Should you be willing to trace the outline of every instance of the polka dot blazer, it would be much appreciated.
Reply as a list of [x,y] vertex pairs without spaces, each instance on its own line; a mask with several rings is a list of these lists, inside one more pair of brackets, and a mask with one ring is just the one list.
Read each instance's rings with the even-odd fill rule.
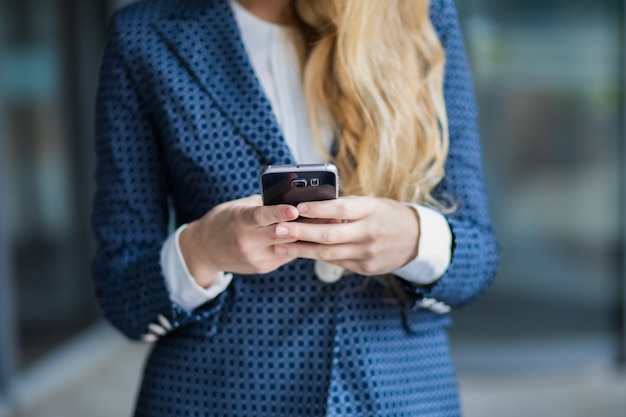
[[457,416],[461,413],[445,328],[451,322],[445,311],[426,308],[433,299],[455,308],[472,300],[488,286],[495,273],[498,251],[487,208],[486,193],[476,121],[477,112],[456,11],[452,0],[431,0],[431,17],[447,53],[445,96],[450,123],[451,144],[446,177],[436,191],[455,200],[459,209],[448,218],[454,238],[452,261],[447,273],[434,285],[427,287],[405,286],[414,307],[403,309],[391,301],[377,281],[352,274],[331,285],[316,279],[312,260],[298,259],[266,275],[236,275],[226,292],[189,313],[170,300],[160,265],[160,249],[167,236],[171,203],[177,225],[197,219],[217,204],[259,192],[258,173],[262,164],[291,163],[292,157],[248,59],[227,0],[143,0],[120,11],[111,20],[100,75],[96,112],[97,190],[94,202],[93,225],[98,244],[94,273],[99,301],[105,317],[129,338],[139,339],[154,322],[161,323],[161,335],[148,357],[134,415],[138,416]]

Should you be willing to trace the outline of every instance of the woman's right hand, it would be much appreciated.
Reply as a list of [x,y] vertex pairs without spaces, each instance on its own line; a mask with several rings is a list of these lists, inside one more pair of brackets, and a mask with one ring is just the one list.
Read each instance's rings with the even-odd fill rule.
[[227,202],[216,206],[199,219],[191,223],[181,232],[179,243],[185,262],[192,276],[200,286],[207,288],[213,284],[220,271],[244,274],[261,274],[270,272],[295,258],[275,253],[274,245],[295,242],[293,238],[280,236],[289,232],[277,224],[298,219],[299,213],[295,207],[287,205],[263,206],[261,196],[255,195],[248,197]]

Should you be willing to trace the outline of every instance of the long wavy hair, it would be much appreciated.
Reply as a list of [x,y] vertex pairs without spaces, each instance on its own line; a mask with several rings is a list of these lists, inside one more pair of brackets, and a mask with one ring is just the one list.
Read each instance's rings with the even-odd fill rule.
[[433,195],[433,190],[444,176],[444,165],[449,146],[448,127],[443,91],[445,57],[443,48],[429,18],[429,0],[295,0],[294,8],[304,34],[303,69],[304,86],[314,135],[321,145],[320,133],[322,126],[330,119],[338,140],[333,162],[338,166],[341,176],[343,194],[385,197],[400,201],[413,202],[443,208]]

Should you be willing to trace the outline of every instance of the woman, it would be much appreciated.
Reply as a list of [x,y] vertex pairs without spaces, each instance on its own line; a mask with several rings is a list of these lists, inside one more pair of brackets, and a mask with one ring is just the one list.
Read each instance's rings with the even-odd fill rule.
[[[497,261],[497,246],[488,213],[473,93],[453,0],[317,0],[178,0],[141,1],[117,13],[111,23],[102,67],[97,104],[97,185],[93,222],[99,246],[93,269],[103,314],[129,338],[156,341],[148,359],[135,412],[137,416],[211,415],[342,416],[386,415],[455,416],[460,414],[456,381],[450,361],[446,329],[450,322],[448,310],[473,300],[492,281]],[[287,206],[261,206],[257,172],[266,164],[317,162],[330,160],[338,165],[344,196],[338,200]]]

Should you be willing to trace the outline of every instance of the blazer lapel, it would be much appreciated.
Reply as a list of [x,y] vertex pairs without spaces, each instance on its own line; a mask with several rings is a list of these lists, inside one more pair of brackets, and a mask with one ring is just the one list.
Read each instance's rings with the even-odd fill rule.
[[239,33],[239,30],[227,0],[188,0],[179,2],[166,2],[171,5],[177,4],[168,21],[161,21],[156,26],[157,33],[189,71],[196,80],[218,105],[222,111],[238,129],[243,137],[258,153],[263,164],[280,164],[293,163],[294,159],[282,135],[280,128],[272,111],[270,103],[255,75]]

